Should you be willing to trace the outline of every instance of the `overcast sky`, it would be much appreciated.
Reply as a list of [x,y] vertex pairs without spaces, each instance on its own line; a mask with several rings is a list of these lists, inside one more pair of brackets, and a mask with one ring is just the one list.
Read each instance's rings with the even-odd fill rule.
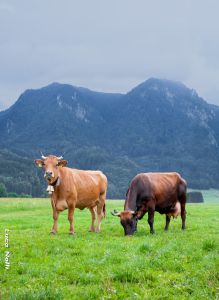
[[58,0],[13,0],[0,0],[0,109],[5,109],[15,102],[19,96],[25,89],[42,87],[52,82],[68,83],[89,88],[95,90],[110,92],[126,92],[149,77],[165,78],[180,81],[197,90],[198,94],[209,102],[219,104],[219,1],[215,0],[202,1],[190,0],[85,0]]

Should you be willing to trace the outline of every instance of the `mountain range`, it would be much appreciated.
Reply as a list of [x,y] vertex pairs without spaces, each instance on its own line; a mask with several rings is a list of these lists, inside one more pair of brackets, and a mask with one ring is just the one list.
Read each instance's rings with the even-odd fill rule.
[[133,176],[139,172],[162,171],[176,171],[181,173],[191,188],[219,188],[219,107],[208,103],[198,95],[196,91],[188,88],[180,82],[150,78],[125,94],[118,94],[94,92],[88,89],[64,84],[54,83],[40,89],[35,90],[31,89],[24,92],[10,108],[0,113],[0,182],[4,183],[8,191],[29,193],[35,196],[44,196],[46,184],[42,177],[42,170],[37,170],[32,161],[40,156],[40,150],[45,155],[51,154],[62,155],[69,161],[69,166],[84,169],[99,169],[106,173],[109,179],[109,190],[108,197],[113,198],[123,198],[129,183]]

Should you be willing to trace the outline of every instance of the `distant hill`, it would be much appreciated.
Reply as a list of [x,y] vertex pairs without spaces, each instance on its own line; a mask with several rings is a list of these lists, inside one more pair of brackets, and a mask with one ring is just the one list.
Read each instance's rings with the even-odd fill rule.
[[[129,182],[136,173],[154,171],[178,171],[184,176],[191,188],[219,188],[219,107],[209,104],[199,97],[197,93],[178,82],[151,78],[136,87],[126,94],[119,94],[101,93],[65,84],[54,83],[38,90],[27,90],[19,98],[14,105],[5,111],[0,112],[0,162],[0,180],[4,182],[9,191],[16,191],[19,184],[16,174],[24,174],[18,177],[31,186],[30,191],[34,196],[45,195],[45,184],[42,178],[41,172],[36,170],[32,162],[38,156],[41,150],[45,154],[63,154],[69,161],[69,166],[85,169],[102,169],[109,177],[109,198],[123,198]],[[5,163],[6,152],[8,157]],[[9,174],[13,168],[13,174]]]

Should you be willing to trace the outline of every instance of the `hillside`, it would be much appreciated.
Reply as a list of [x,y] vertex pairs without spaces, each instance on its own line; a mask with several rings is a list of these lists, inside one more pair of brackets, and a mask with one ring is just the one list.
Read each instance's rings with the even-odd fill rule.
[[[8,153],[9,157],[0,169],[0,178],[7,186],[10,191],[16,191],[18,186],[16,174],[24,173],[24,181],[31,186],[30,190],[34,196],[44,195],[45,184],[40,184],[40,188],[34,189],[35,182],[43,182],[41,173],[36,171],[32,161],[39,156],[40,151],[46,154],[63,154],[69,161],[70,166],[86,169],[101,169],[109,176],[109,198],[123,198],[129,182],[136,173],[152,171],[179,171],[186,178],[191,188],[219,188],[219,108],[206,102],[193,90],[189,89],[181,83],[151,78],[136,87],[126,94],[114,94],[94,92],[84,88],[80,88],[69,85],[55,83],[37,90],[26,90],[8,110],[0,113],[0,141],[1,151],[0,160],[1,164],[5,160],[4,153]],[[17,162],[10,180],[8,167],[16,160]],[[26,159],[26,165],[24,164],[22,159]]]

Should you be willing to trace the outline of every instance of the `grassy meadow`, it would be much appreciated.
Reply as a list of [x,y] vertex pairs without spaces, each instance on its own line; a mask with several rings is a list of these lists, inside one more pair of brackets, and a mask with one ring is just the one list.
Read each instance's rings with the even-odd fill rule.
[[[75,229],[76,233],[73,237],[68,235],[69,225],[67,219],[67,212],[62,213],[59,218],[59,233],[55,236],[49,235],[52,224],[52,212],[49,199],[0,199],[0,206],[0,299],[38,299],[162,299],[219,299],[219,200],[212,191],[205,204],[187,204],[187,232],[181,232],[181,219],[171,220],[170,227],[168,232],[163,231],[165,217],[155,213],[155,235],[150,235],[146,217],[138,223],[138,233],[132,237],[124,237],[122,228],[118,219],[110,214],[111,209],[122,209],[124,201],[107,201],[107,215],[102,224],[102,232],[98,234],[88,232],[90,221],[90,214],[88,210],[76,210],[75,217]],[[10,270],[5,270],[5,229],[9,229]]]

